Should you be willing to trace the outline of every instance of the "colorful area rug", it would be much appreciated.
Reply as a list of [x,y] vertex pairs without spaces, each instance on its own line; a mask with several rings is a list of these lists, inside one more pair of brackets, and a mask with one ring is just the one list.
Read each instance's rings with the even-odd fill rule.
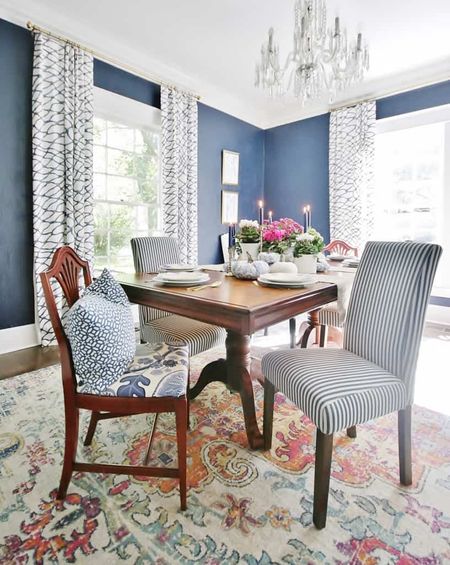
[[[414,411],[414,483],[409,489],[398,486],[396,417],[392,415],[359,428],[356,441],[338,434],[335,443],[327,529],[318,532],[312,524],[314,429],[310,422],[282,395],[277,396],[273,449],[270,453],[248,451],[239,399],[220,384],[211,385],[192,403],[188,477],[190,487],[187,512],[179,512],[178,484],[174,481],[76,473],[64,503],[54,500],[61,469],[64,433],[62,391],[58,366],[0,382],[0,563],[153,563],[161,565],[179,563],[267,565],[271,564],[364,563],[436,564],[450,562],[450,418],[417,407]],[[92,448],[78,447],[84,460],[137,464],[144,458],[152,416],[135,416],[130,418],[100,422]],[[173,417],[161,417],[152,464],[169,465],[177,459]],[[193,381],[206,361],[217,357],[217,351],[192,359]],[[261,418],[262,388],[255,384]],[[82,431],[87,431],[88,413],[82,418]]]

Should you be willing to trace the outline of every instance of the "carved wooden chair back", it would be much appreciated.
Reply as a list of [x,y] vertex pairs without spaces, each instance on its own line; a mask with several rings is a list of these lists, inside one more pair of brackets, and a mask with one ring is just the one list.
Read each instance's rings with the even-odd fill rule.
[[59,346],[62,371],[64,393],[67,402],[67,395],[72,396],[76,393],[76,381],[70,346],[62,324],[52,283],[53,279],[58,282],[69,307],[73,305],[80,297],[80,280],[82,271],[85,287],[91,285],[92,279],[88,262],[81,259],[71,247],[64,246],[57,249],[53,257],[50,267],[47,271],[40,273],[40,277],[49,314],[53,329]]
[[353,254],[355,257],[358,256],[358,249],[355,247],[353,247],[343,240],[339,240],[331,240],[328,245],[324,247],[323,252],[326,253],[332,253],[342,255],[349,255]]

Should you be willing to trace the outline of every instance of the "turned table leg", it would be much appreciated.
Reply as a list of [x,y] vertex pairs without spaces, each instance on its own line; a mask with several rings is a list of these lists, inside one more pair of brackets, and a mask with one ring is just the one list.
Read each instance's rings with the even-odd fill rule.
[[210,383],[216,381],[223,382],[231,390],[240,394],[247,436],[251,449],[263,449],[263,437],[257,425],[254,396],[251,375],[250,336],[228,330],[226,341],[226,360],[220,359],[211,363],[204,367],[197,383],[190,391],[190,399],[194,398]]
[[301,348],[306,348],[308,345],[308,343],[311,332],[317,328],[320,328],[319,317],[319,309],[309,311],[308,315],[307,326],[300,339],[299,342]]

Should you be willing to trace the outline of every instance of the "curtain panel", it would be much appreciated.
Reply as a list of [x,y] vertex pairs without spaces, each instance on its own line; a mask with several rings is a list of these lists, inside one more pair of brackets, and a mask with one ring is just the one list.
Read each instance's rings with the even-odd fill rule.
[[196,263],[198,259],[198,228],[197,223],[198,207],[197,184],[197,160],[198,116],[197,99],[192,94],[162,85],[161,90],[161,149],[162,195],[164,234],[178,239],[180,251],[180,261],[187,263]]
[[[33,223],[34,239],[34,254],[37,302],[36,306],[40,329],[42,346],[55,342],[39,277],[40,272],[47,269],[57,248],[63,245],[71,245],[80,256],[92,263],[94,247],[93,192],[93,57],[74,45],[54,39],[42,33],[35,33],[32,88]],[[62,307],[61,292],[58,304]]]
[[375,101],[369,101],[354,106],[333,111],[330,118],[329,175],[330,221],[330,231],[331,239],[342,239],[351,245],[361,249],[372,236],[374,220],[374,184],[376,117],[376,106]]

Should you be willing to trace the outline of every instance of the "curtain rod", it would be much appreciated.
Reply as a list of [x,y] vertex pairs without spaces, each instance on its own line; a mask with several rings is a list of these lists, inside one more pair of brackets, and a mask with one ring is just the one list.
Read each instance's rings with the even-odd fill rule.
[[158,77],[146,74],[128,65],[118,61],[70,39],[50,31],[28,21],[26,25],[29,30],[33,33],[38,32],[42,33],[58,41],[66,43],[89,53],[94,57],[112,65],[120,69],[128,72],[146,80],[153,82],[161,86],[164,86],[172,88],[176,90],[183,90],[194,96],[198,101],[202,98],[195,93],[186,90],[179,86],[167,83],[165,81]]
[[432,80],[420,83],[413,86],[406,86],[395,90],[387,91],[382,94],[373,95],[372,97],[366,97],[361,99],[357,99],[349,100],[348,102],[340,104],[334,106],[330,106],[329,111],[339,110],[344,108],[356,106],[358,104],[366,102],[379,100],[414,90],[441,83],[450,79],[450,74],[448,77],[439,79]]

